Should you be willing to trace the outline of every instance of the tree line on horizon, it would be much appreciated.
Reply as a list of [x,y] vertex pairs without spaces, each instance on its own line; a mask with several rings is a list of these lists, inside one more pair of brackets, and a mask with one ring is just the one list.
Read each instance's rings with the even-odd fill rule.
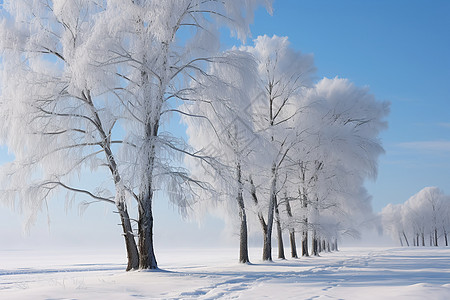
[[437,246],[442,245],[449,246],[448,235],[450,228],[450,197],[437,187],[425,187],[402,204],[389,204],[381,211],[381,217],[383,228],[393,239],[398,240],[401,246]]

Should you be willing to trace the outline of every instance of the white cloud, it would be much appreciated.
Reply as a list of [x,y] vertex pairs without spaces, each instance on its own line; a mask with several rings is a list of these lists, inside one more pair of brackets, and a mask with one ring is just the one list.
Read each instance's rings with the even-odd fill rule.
[[415,150],[425,151],[429,151],[450,152],[450,141],[445,141],[442,140],[438,141],[429,141],[407,142],[398,144],[399,147]]

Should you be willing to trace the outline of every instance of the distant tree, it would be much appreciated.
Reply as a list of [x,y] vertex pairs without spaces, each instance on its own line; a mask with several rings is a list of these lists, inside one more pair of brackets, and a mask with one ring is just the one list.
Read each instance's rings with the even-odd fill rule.
[[434,246],[438,246],[438,230],[441,230],[439,225],[443,223],[442,221],[445,217],[445,209],[444,198],[445,196],[442,191],[437,188],[429,188],[424,191],[428,195],[424,196],[427,201],[428,209],[430,213],[429,218],[430,218],[431,226],[430,226],[433,234]]
[[383,230],[389,234],[394,239],[398,238],[401,246],[404,246],[403,239],[407,247],[409,243],[404,227],[402,217],[402,205],[397,205],[389,204],[382,209],[381,216],[381,222],[383,226]]
[[405,240],[407,246],[410,246],[407,236],[412,237],[413,246],[426,246],[426,236],[428,233],[429,243],[430,246],[439,246],[439,238],[443,238],[446,246],[448,246],[448,239],[447,235],[449,226],[449,217],[450,197],[445,195],[443,191],[436,187],[426,187],[411,197],[405,202],[401,204],[395,205],[390,204],[383,209],[381,215],[384,230],[392,236],[396,232],[392,230],[395,228],[399,236]]

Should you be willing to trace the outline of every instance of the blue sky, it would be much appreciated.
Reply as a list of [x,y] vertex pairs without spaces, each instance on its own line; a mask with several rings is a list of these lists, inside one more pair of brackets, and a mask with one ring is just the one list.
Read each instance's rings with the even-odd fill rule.
[[368,182],[367,187],[373,196],[374,211],[379,212],[386,204],[403,202],[425,186],[437,186],[450,194],[450,1],[429,1],[421,0],[403,1],[379,0],[375,1],[353,0],[282,0],[274,2],[274,13],[272,17],[260,12],[253,27],[253,36],[263,34],[288,36],[293,47],[304,52],[314,54],[319,78],[336,76],[348,78],[359,86],[368,86],[377,99],[391,101],[391,112],[388,119],[389,127],[381,136],[386,153],[379,161],[379,175],[376,182]]
[[[252,30],[254,37],[262,34],[288,36],[294,49],[314,54],[318,78],[339,76],[349,79],[359,86],[368,86],[377,99],[391,101],[391,112],[388,119],[389,127],[381,136],[386,153],[380,158],[378,180],[366,184],[373,197],[374,212],[379,212],[387,203],[402,203],[425,186],[438,186],[450,195],[450,1],[444,0],[376,0],[275,0],[273,16],[268,15],[263,9],[258,10]],[[114,235],[112,244],[122,243],[118,226],[116,232],[110,232],[110,225],[119,221],[108,207],[89,208],[83,217],[78,216],[76,207],[66,213],[62,203],[50,204],[52,223],[50,229],[46,224],[46,217],[42,215],[37,225],[32,229],[30,237],[20,237],[21,218],[18,214],[0,206],[0,235],[3,240],[11,240],[19,247],[27,243],[52,243],[71,235],[71,242],[75,245],[84,238],[104,240],[104,245]],[[206,219],[204,226],[198,231],[197,225],[184,223],[166,203],[156,203],[156,238],[170,240],[171,232],[181,231],[181,235],[187,235],[197,230],[196,235],[199,241],[203,233],[218,240],[218,235],[214,228],[221,229],[221,222],[213,218]],[[8,160],[5,147],[0,147],[0,163]],[[224,44],[233,44],[233,39],[224,38]],[[163,233],[162,226],[170,231]]]

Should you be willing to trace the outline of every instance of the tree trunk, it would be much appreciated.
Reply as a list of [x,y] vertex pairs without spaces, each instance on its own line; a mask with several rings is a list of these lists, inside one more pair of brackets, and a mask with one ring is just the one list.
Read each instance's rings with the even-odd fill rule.
[[297,250],[296,248],[295,231],[292,227],[289,233],[290,238],[291,252],[291,257],[294,258],[298,258]]
[[402,231],[402,233],[404,237],[406,243],[408,247],[410,246],[406,235],[404,231]]
[[308,242],[308,219],[306,209],[307,211],[308,204],[306,194],[304,190],[301,194],[302,207],[304,210],[304,215],[303,222],[302,227],[303,225],[302,236],[302,256],[308,257],[309,255]]
[[117,208],[121,219],[121,223],[124,237],[126,246],[127,256],[128,262],[127,266],[126,271],[139,269],[139,255],[131,224],[129,216],[125,202],[121,202],[117,204]]
[[308,241],[308,230],[306,229],[304,229],[302,233],[302,256],[304,256],[308,257],[309,256]]
[[[264,217],[262,213],[258,209],[258,218],[260,222],[263,234],[263,237],[265,242],[265,240],[267,235],[268,227],[264,219]],[[251,195],[254,202],[257,207],[258,204],[258,200],[256,192],[256,188],[253,181],[251,176],[249,177],[251,189]],[[264,255],[264,250],[263,252],[263,257]],[[264,246],[266,243],[264,242]]]
[[319,256],[319,242],[316,231],[314,229],[313,233],[312,242],[312,250],[311,255],[314,256]]
[[[158,137],[159,125],[162,108],[166,100],[165,95],[168,84],[170,80],[168,76],[169,70],[168,62],[169,58],[169,47],[170,41],[162,42],[162,48],[159,54],[161,61],[161,67],[159,71],[158,86],[154,100],[150,91],[154,88],[154,83],[148,72],[148,64],[147,57],[145,53],[142,59],[141,72],[141,84],[140,88],[143,92],[144,98],[144,139],[144,147],[141,149],[143,157],[143,174],[139,174],[142,178],[138,199],[138,226],[139,242],[140,264],[140,269],[158,269],[154,250],[153,235],[153,222],[154,222],[152,210],[153,192],[153,174],[155,166],[156,154],[156,141]],[[141,31],[145,35],[146,31]],[[146,40],[146,35],[142,38]]]
[[[117,166],[114,155],[110,147],[110,138],[104,131],[102,126],[98,126],[99,133],[102,138],[101,146],[104,152],[108,164],[107,164],[113,178],[115,184],[118,200],[116,203],[116,207],[120,216],[122,229],[125,241],[127,254],[127,271],[134,269],[138,269],[140,260],[138,251],[131,224],[130,218],[128,213],[122,188],[120,185],[121,179],[120,173]],[[100,117],[94,107],[89,89],[81,94],[88,105],[89,104],[92,109],[93,117],[97,124],[102,124]]]
[[242,263],[249,263],[248,248],[248,239],[247,224],[245,212],[244,212],[241,217],[240,236],[240,251],[239,262]]
[[276,200],[276,167],[273,163],[272,170],[272,180],[270,197],[268,213],[267,225],[267,229],[264,235],[263,257],[263,261],[272,261],[272,256],[271,252],[272,248],[271,242],[272,236],[272,231],[274,216],[274,211]]
[[438,231],[436,227],[434,230],[434,246],[436,246],[437,248],[438,244]]
[[338,248],[338,242],[336,237],[335,239],[335,243],[334,241],[335,245],[335,251],[339,251]]
[[239,210],[239,215],[241,223],[240,224],[240,248],[239,263],[249,263],[248,250],[248,236],[247,225],[246,214],[243,197],[243,184],[241,176],[241,166],[238,162],[236,169],[237,173],[238,191],[237,195],[237,199]]
[[153,172],[156,154],[154,140],[156,138],[158,130],[158,122],[146,125],[145,132],[146,137],[149,144],[148,148],[143,148],[149,152],[143,154],[145,159],[145,169],[142,180],[138,200],[138,235],[140,259],[140,269],[157,269],[157,263],[154,251],[153,234],[153,215],[152,211],[153,191],[152,187],[153,181]]
[[122,200],[116,204],[121,221],[122,230],[125,242],[127,255],[127,266],[126,271],[135,270],[139,268],[139,254],[131,223],[130,219],[124,199],[120,199]]
[[331,252],[329,239],[327,242],[327,252]]
[[271,234],[267,228],[264,233],[263,250],[263,261],[272,261],[271,248]]
[[[302,236],[302,256],[308,257],[309,256],[308,241],[308,231],[307,229],[303,229]],[[307,219],[306,220],[307,222]]]
[[[126,271],[138,269],[139,267],[139,254],[134,236],[130,218],[128,213],[124,195],[123,196],[123,191],[119,185],[121,181],[121,177],[120,177],[115,159],[108,143],[108,139],[105,133],[102,130],[100,133],[104,140],[102,147],[104,149],[106,157],[108,162],[108,166],[110,170],[113,177],[114,182],[116,186],[116,193],[119,193],[118,198],[119,199],[116,204],[116,207],[120,216],[122,229],[125,241],[127,254],[127,266]],[[90,98],[90,94],[86,93],[88,101],[92,101]],[[96,113],[95,117],[98,122],[100,122],[100,119]]]
[[425,246],[425,239],[424,232],[422,232],[421,235],[422,246]]
[[313,206],[313,213],[315,217],[313,227],[314,225],[312,241],[313,239],[312,247],[313,247],[312,251],[312,255],[314,256],[318,256],[320,251],[320,239],[317,232],[319,216],[319,200],[316,196],[315,203]]
[[277,198],[276,200],[275,198],[275,220],[277,228],[277,232],[278,248],[278,258],[281,259],[286,259],[285,257],[283,241],[281,224],[279,211]]
[[318,246],[319,242],[318,244],[318,239],[313,237],[312,242],[312,251],[311,255],[314,256],[319,256]]
[[157,263],[154,251],[153,234],[153,215],[152,211],[153,191],[153,172],[156,154],[154,141],[158,134],[159,121],[157,119],[156,121],[147,123],[145,129],[145,135],[147,139],[148,146],[143,149],[147,152],[143,154],[145,159],[144,164],[145,166],[138,199],[138,228],[139,242],[140,264],[140,269],[157,269]]
[[443,230],[445,243],[445,246],[448,246],[448,241],[447,232],[444,226]]
[[[294,258],[298,258],[296,246],[295,234],[295,230],[293,226],[291,224],[290,227],[289,232],[291,251],[291,257]],[[289,200],[285,196],[286,200],[286,208],[288,216],[291,222],[293,216]]]
[[152,203],[152,192],[145,194],[140,196],[139,215],[138,223],[139,243],[140,265],[140,269],[157,269],[157,263],[156,258],[154,253],[153,236],[153,226]]
[[326,250],[326,241],[324,240],[322,240],[322,247],[321,248],[324,253]]

